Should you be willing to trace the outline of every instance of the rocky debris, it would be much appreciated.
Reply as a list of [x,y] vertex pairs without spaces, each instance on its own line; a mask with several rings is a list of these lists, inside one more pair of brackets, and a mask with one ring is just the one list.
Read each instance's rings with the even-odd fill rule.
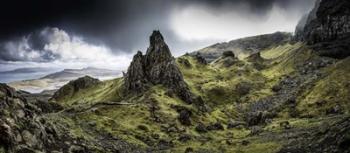
[[318,70],[322,68],[327,67],[335,63],[336,61],[334,59],[328,58],[316,58],[308,60],[307,61],[297,67],[298,71],[302,74],[304,75],[309,74],[320,75],[320,72]]
[[161,125],[161,131],[168,133],[178,133],[185,132],[185,129],[182,127],[177,126],[176,123],[168,123],[170,124]]
[[163,120],[160,115],[159,112],[160,108],[157,101],[154,99],[150,99],[148,103],[148,106],[150,114],[150,118],[154,121],[158,123],[164,122],[163,121]]
[[[287,142],[281,149],[278,153],[297,153],[301,152],[310,153],[320,152],[335,153],[342,153],[349,152],[350,134],[350,120],[348,116],[340,120],[335,118],[331,119],[336,121],[331,124],[323,124],[314,128],[310,128],[303,132],[296,132],[290,137],[285,137]],[[307,147],[304,145],[307,144]]]
[[164,140],[163,139],[159,141],[157,145],[158,150],[164,150],[169,149],[173,147],[174,147],[174,143],[172,141]]
[[350,55],[349,49],[350,47],[350,2],[347,0],[317,0],[314,9],[310,13],[307,18],[305,17],[300,21],[299,26],[297,26],[295,39],[299,41],[304,41],[308,44],[313,46],[317,51],[320,55],[333,57],[338,58],[344,58]]
[[141,93],[153,85],[161,84],[168,88],[172,89],[176,94],[181,99],[188,103],[193,103],[193,96],[184,80],[181,72],[177,66],[166,43],[164,41],[163,37],[159,31],[153,31],[153,32],[150,38],[150,45],[145,55],[139,52],[135,55],[129,67],[126,75],[124,81],[125,81],[124,86],[126,90],[126,93]]
[[215,122],[217,123],[210,123],[210,124],[206,126],[206,125],[202,123],[198,123],[198,124],[195,128],[195,130],[199,133],[205,133],[209,131],[215,131],[224,130],[224,126],[219,122]]
[[244,117],[245,120],[249,126],[264,124],[272,118],[276,116],[278,112],[286,108],[292,117],[296,117],[300,114],[296,109],[297,99],[298,95],[304,91],[312,87],[314,83],[323,77],[323,73],[321,71],[322,68],[329,66],[335,62],[335,60],[327,57],[317,57],[315,58],[311,58],[304,62],[300,63],[296,66],[296,73],[292,75],[288,76],[284,76],[277,84],[273,86],[274,95],[252,102],[242,113],[245,114]]
[[53,144],[56,140],[55,131],[48,132],[46,129],[51,127],[44,124],[35,117],[42,113],[36,106],[28,102],[21,94],[17,92],[12,88],[4,84],[0,84],[0,146],[4,146],[7,152],[22,152],[26,150],[30,152],[34,152],[43,151],[49,149],[47,145],[55,145]]
[[103,148],[103,152],[142,152],[140,149],[120,139],[104,133],[103,131],[99,131],[94,140],[86,140],[81,138],[77,138],[69,131],[73,129],[65,124],[57,123],[46,116],[52,115],[49,113],[55,113],[55,115],[61,115],[57,111],[63,108],[57,104],[44,104],[44,102],[37,102],[33,100],[28,101],[20,92],[17,92],[12,88],[4,84],[0,84],[0,148],[10,153],[21,152],[29,153],[40,152],[100,152],[95,150],[98,148]]
[[217,123],[213,123],[207,126],[206,129],[209,131],[211,131],[224,130],[224,129],[223,125],[219,122],[215,122]]
[[65,85],[55,92],[53,96],[52,97],[53,100],[59,100],[63,97],[70,97],[74,95],[77,92],[83,89],[85,89],[93,86],[101,82],[97,79],[93,78],[89,76],[85,76],[80,78],[79,78],[75,80],[71,81]]

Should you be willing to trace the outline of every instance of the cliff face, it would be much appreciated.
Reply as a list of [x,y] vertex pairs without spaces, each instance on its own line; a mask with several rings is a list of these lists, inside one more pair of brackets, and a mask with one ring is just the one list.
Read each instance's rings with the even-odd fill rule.
[[170,51],[167,45],[164,41],[163,37],[159,31],[154,31],[150,38],[150,45],[145,56],[140,51],[135,55],[128,69],[127,73],[125,77],[125,87],[128,92],[142,92],[148,89],[152,85],[161,84],[165,86],[174,92],[178,96],[183,100],[188,103],[192,103],[193,101],[192,95],[186,83],[185,82],[181,73],[175,62],[175,60],[172,56]]
[[304,41],[308,44],[316,48],[315,50],[319,50],[320,55],[328,56],[338,58],[344,58],[350,55],[350,17],[350,1],[346,0],[317,0],[315,7],[308,16],[305,24],[302,23],[305,22],[305,18],[301,20],[299,25],[296,30],[296,39],[300,41]]

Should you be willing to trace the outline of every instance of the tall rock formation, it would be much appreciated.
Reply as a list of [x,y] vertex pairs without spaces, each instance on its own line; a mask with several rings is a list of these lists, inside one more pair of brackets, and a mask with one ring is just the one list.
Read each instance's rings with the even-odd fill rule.
[[125,77],[125,88],[127,92],[131,92],[138,93],[147,90],[150,86],[154,85],[161,84],[173,91],[177,96],[183,100],[188,103],[193,103],[193,96],[184,80],[181,72],[177,66],[174,58],[171,54],[170,50],[165,42],[163,37],[159,31],[153,31],[153,32],[150,38],[150,45],[147,50],[146,55],[142,55],[140,51],[134,56],[132,61],[128,69],[127,73]]
[[344,58],[350,55],[350,0],[317,0],[314,9],[310,13],[307,18],[305,17],[301,20],[296,29],[296,39],[299,41],[303,41],[317,49],[314,50],[318,50],[320,55],[328,56],[338,58]]

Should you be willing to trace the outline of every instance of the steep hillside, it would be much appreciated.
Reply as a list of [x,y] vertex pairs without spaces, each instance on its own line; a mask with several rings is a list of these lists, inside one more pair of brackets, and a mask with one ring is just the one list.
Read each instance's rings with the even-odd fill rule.
[[[232,46],[248,50],[245,59],[234,50],[231,51],[224,47],[219,50],[214,46],[206,51],[214,53],[216,58],[207,63],[205,54],[192,53],[174,59],[164,38],[159,31],[154,31],[150,38],[150,43],[146,54],[139,52],[135,55],[124,77],[106,81],[101,81],[87,76],[71,81],[58,90],[49,101],[26,92],[18,92],[4,84],[0,84],[0,152],[67,152],[71,153],[82,152],[135,152],[139,153],[148,152],[223,153],[343,153],[350,152],[350,81],[350,58],[345,54],[338,54],[337,50],[333,50],[337,57],[325,56],[314,45],[303,39],[299,42],[289,41],[289,34],[277,34],[253,37],[232,42]],[[342,6],[334,6],[331,0],[322,0],[314,13],[329,7],[330,10],[347,9]],[[271,39],[275,35],[280,35],[277,40]],[[337,3],[347,5],[347,0]],[[336,35],[337,40],[343,38],[342,35]],[[342,11],[336,11],[342,17]],[[229,42],[225,44],[230,48]]]
[[291,33],[275,32],[277,33],[256,36],[239,39],[230,41],[229,42],[219,43],[213,45],[199,50],[194,53],[194,54],[199,53],[207,60],[210,62],[216,59],[221,56],[222,53],[226,51],[231,51],[241,59],[265,49],[267,49],[272,46],[276,46],[284,44],[288,42],[292,37]]
[[[258,54],[254,54],[243,60],[236,58],[234,54],[226,52],[219,58],[211,63],[205,63],[196,55],[185,55],[176,59],[176,64],[190,90],[204,105],[189,104],[184,101],[167,86],[161,83],[148,84],[148,90],[143,90],[142,94],[136,93],[125,94],[121,92],[126,90],[122,79],[100,83],[88,88],[75,92],[73,98],[64,95],[59,102],[66,107],[68,113],[74,115],[73,123],[85,140],[86,140],[99,134],[90,131],[103,131],[141,148],[153,152],[167,151],[172,152],[294,152],[317,152],[334,148],[329,152],[339,152],[347,148],[342,147],[349,139],[343,135],[350,132],[350,121],[348,115],[349,108],[346,102],[349,98],[346,80],[350,70],[339,68],[350,61],[348,59],[338,60],[319,56],[310,48],[301,43],[274,46]],[[329,87],[333,86],[335,80],[339,81],[335,87],[339,92],[329,92]],[[325,100],[326,102],[319,104],[318,100]],[[338,130],[343,130],[343,134],[337,133]],[[324,137],[319,134],[325,130]],[[302,147],[308,143],[309,148]]]

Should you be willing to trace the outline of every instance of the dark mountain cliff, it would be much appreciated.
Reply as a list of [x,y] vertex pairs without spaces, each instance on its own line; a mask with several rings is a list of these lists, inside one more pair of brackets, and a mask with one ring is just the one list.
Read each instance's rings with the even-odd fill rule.
[[344,58],[350,55],[350,44],[348,43],[350,40],[350,1],[346,0],[317,0],[315,7],[310,13],[307,18],[305,23],[305,18],[301,20],[299,25],[296,30],[296,39],[299,41],[304,41],[308,44],[314,47],[318,52],[321,55],[338,58]]

